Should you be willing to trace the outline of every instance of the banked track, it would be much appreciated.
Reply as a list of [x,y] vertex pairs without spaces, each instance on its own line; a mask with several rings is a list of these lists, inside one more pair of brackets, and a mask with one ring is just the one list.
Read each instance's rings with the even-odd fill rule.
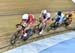
[[[26,44],[32,42],[33,42],[34,39],[34,41],[45,38],[52,36],[56,34],[58,34],[71,31],[75,30],[74,28],[69,28],[71,29],[66,29],[59,31],[50,32],[44,35],[39,36],[31,38],[24,42],[20,41],[17,42],[16,45],[13,45],[9,44],[5,46],[0,47],[0,50],[2,50],[2,49],[10,47],[14,48],[14,46],[17,47],[21,45]],[[18,45],[17,46],[17,44],[18,44]],[[12,48],[10,48],[10,49],[11,49]],[[7,48],[7,50],[8,50],[8,49]]]
[[[53,34],[60,33],[60,32],[69,31],[67,30],[63,30],[63,31],[51,33],[40,36],[39,36],[35,38],[35,37],[31,39],[29,39],[26,41],[26,43],[33,42],[32,41],[32,39],[36,40],[37,38],[37,40],[43,38],[44,37],[45,39],[46,35],[49,36]],[[0,47],[0,50],[8,47],[12,47],[11,46],[9,43],[8,45]],[[23,43],[20,41],[16,43],[20,45],[19,43],[20,43],[25,44],[25,42],[23,42]],[[27,42],[28,40],[30,41],[28,42]],[[74,4],[73,6],[75,7]],[[13,15],[15,15],[14,13]],[[53,0],[53,1],[54,1],[55,0]],[[68,0],[68,1],[69,1],[70,0]],[[71,7],[71,9],[72,9],[72,8]],[[68,9],[67,8],[67,10],[68,10]],[[73,8],[73,10],[74,10],[74,9]],[[9,37],[9,39],[10,39],[10,38]],[[15,47],[16,47],[16,46],[15,45]],[[14,47],[13,46],[13,48],[14,48]]]

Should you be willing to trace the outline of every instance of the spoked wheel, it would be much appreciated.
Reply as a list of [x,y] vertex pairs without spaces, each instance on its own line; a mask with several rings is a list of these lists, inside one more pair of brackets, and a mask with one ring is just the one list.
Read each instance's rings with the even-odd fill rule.
[[63,24],[66,29],[68,29],[68,27],[71,23],[70,21],[70,23],[65,21],[64,22]]
[[34,34],[35,33],[39,33],[39,25],[36,25],[33,29]]
[[16,43],[17,37],[18,39],[21,34],[20,31],[22,29],[22,25],[18,24],[17,23],[17,28],[16,32],[13,33],[11,39],[10,40],[10,44],[13,45]]
[[56,30],[59,26],[59,23],[57,22],[55,22],[51,24],[47,30],[48,31],[52,30]]
[[41,24],[39,24],[35,26],[33,30],[33,32],[39,34],[39,33],[43,28],[43,31],[46,27],[46,25],[42,25],[39,29],[39,25]]
[[53,28],[49,26],[47,29],[47,33],[48,32]]
[[57,24],[53,23],[47,28],[47,32],[49,32],[51,30],[56,30],[57,26]]
[[13,45],[16,43],[17,36],[17,32],[15,32],[14,34],[13,32],[11,39],[10,40],[10,44]]

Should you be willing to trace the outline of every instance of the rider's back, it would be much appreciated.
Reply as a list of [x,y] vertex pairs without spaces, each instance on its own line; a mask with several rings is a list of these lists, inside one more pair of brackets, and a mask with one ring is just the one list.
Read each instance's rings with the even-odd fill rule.
[[34,23],[35,20],[33,15],[32,14],[28,14],[28,18],[27,22],[30,23]]

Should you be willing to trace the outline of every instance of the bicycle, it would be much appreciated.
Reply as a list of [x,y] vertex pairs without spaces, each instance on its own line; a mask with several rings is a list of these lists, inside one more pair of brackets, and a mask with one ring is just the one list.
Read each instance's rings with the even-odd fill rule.
[[19,24],[16,25],[17,29],[16,32],[13,33],[11,39],[10,40],[10,44],[13,45],[15,44],[18,39],[21,39],[25,41],[31,36],[32,36],[32,29],[29,29],[25,32],[27,32],[27,36],[24,37],[23,34],[24,36],[25,30],[24,32],[25,27],[23,25]]
[[47,29],[47,32],[51,30],[55,30],[60,27],[65,27],[67,30],[67,28],[71,23],[73,21],[71,21],[67,19],[66,18],[60,26],[59,27],[59,23],[58,22],[54,22],[50,25],[49,26]]

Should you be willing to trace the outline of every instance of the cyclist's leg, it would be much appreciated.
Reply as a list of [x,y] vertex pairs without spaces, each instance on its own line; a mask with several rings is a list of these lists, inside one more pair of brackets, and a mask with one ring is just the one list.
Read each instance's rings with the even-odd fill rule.
[[43,23],[41,23],[39,29],[39,34],[42,34],[43,32],[44,26],[43,28]]
[[22,36],[26,37],[27,35],[27,30],[30,29],[30,24],[28,24],[28,25],[24,30],[24,35]]
[[57,18],[54,23],[54,27],[57,28],[55,27],[59,27],[59,22],[60,24],[59,20],[60,22],[60,18]]
[[47,24],[48,19],[47,21],[46,19],[46,21],[42,23],[40,30],[40,33],[38,34],[42,34],[43,33],[45,28]]
[[23,39],[24,41],[28,39],[31,33],[30,26],[26,27],[23,35]]

